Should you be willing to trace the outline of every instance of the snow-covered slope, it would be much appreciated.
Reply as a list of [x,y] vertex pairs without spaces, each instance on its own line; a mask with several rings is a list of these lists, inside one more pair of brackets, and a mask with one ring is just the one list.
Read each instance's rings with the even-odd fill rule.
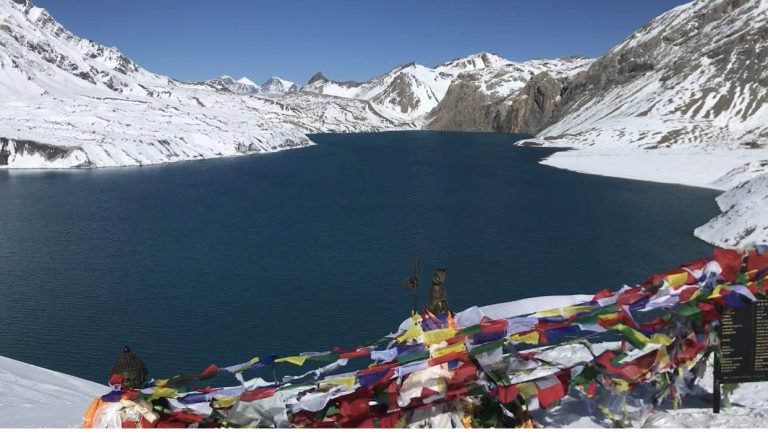
[[382,75],[363,83],[349,82],[336,82],[327,79],[320,74],[316,74],[301,91],[305,93],[315,93],[370,101],[381,111],[390,116],[406,120],[415,120],[423,116],[436,105],[445,94],[453,76],[449,74],[441,74],[436,70],[414,63],[399,66]]
[[[546,72],[555,77],[562,78],[569,77],[588,68],[595,59],[575,56],[558,59],[537,59],[521,62],[515,62],[485,53],[449,62],[435,68],[440,71],[450,71],[460,77],[457,81],[475,83],[481,92],[490,96],[492,100],[504,99],[508,98],[523,87],[534,76],[539,73]],[[476,59],[485,60],[478,63]],[[476,60],[468,64],[471,59]]]
[[[301,98],[274,99],[258,95],[235,95],[231,88],[217,88],[210,83],[183,83],[146,71],[115,49],[78,38],[60,25],[45,10],[33,6],[25,0],[0,0],[0,161],[0,165],[15,168],[50,167],[92,167],[138,165],[273,151],[311,144],[305,134],[326,131],[368,131],[411,128],[410,124],[384,118],[366,102],[306,95]],[[228,86],[250,86],[248,82],[229,80]]]
[[[723,246],[755,244],[768,244],[768,173],[763,173],[732,188],[718,197],[717,202],[723,213],[695,230],[695,235],[703,239],[708,240],[717,245]],[[756,164],[761,164],[764,171],[768,172],[768,160]]]
[[[552,126],[541,132],[540,136],[554,140],[563,135],[562,141],[581,146],[620,146],[625,143],[637,148],[759,149],[768,145],[768,89],[766,76],[768,44],[764,36],[768,25],[768,2],[761,0],[742,2],[708,0],[699,1],[676,8],[655,19],[614,48],[592,66],[569,108],[569,114]],[[610,74],[612,68],[619,69],[603,86],[592,76]]]
[[86,380],[35,366],[0,356],[0,428],[27,428],[46,427],[69,428],[82,426],[82,417],[93,399],[108,392],[109,388]]
[[201,82],[180,82],[145,70],[117,50],[75,36],[59,24],[43,9],[34,6],[27,0],[0,0],[0,165],[12,168],[55,168],[141,165],[274,151],[311,144],[306,134],[320,132],[346,132],[421,128],[426,116],[443,98],[454,80],[466,73],[476,74],[484,92],[494,97],[519,85],[524,77],[545,70],[559,77],[561,71],[573,71],[586,65],[584,60],[535,61],[515,63],[488,53],[481,53],[447,62],[432,69],[415,63],[398,67],[365,83],[333,82],[318,74],[300,93],[294,83],[274,76],[260,87],[247,78],[236,80],[227,76]]

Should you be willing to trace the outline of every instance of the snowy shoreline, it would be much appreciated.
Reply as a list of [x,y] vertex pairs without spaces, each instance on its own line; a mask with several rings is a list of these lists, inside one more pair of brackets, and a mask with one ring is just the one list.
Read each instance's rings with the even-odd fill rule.
[[698,151],[686,150],[644,150],[621,148],[588,149],[570,149],[556,152],[542,160],[542,164],[566,170],[587,174],[660,183],[675,184],[724,191],[748,179],[743,177],[725,181],[720,178],[737,168],[768,157],[765,152],[754,150],[737,151],[733,150]]
[[132,169],[164,166],[172,164],[180,164],[223,159],[229,159],[243,157],[253,157],[259,155],[266,155],[286,151],[302,149],[318,145],[307,136],[307,142],[291,146],[279,147],[274,149],[260,150],[251,152],[220,155],[209,157],[199,157],[175,160],[161,160],[136,164],[107,165],[74,167],[66,166],[29,166],[31,167],[5,165],[0,167],[0,171],[11,172],[18,172],[22,173],[26,172],[45,171],[55,170],[56,171],[68,171],[77,172],[79,171],[119,169]]
[[555,142],[535,138],[516,142],[520,146],[529,146],[533,143],[546,148],[556,147],[567,149],[558,151],[541,160],[540,164],[586,174],[711,189],[723,192],[716,200],[721,212],[707,223],[692,230],[694,236],[712,245],[722,247],[744,247],[750,244],[768,243],[768,153],[765,149],[745,150],[734,150],[666,149],[646,150],[626,147],[568,148],[567,143]]

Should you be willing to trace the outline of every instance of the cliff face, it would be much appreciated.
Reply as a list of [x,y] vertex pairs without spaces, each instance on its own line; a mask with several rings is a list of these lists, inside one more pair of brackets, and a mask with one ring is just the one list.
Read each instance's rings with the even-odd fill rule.
[[541,74],[532,77],[523,88],[509,94],[506,98],[490,102],[489,118],[484,120],[496,131],[533,133],[548,141],[568,138],[571,146],[594,146],[618,141],[634,148],[672,148],[682,146],[726,148],[738,147],[754,149],[768,146],[768,125],[763,121],[768,114],[768,2],[764,0],[700,0],[674,9],[651,21],[593,63],[585,70],[569,76],[551,77]]
[[556,79],[548,73],[543,72],[531,78],[529,82],[512,98],[499,105],[492,112],[492,129],[496,131],[511,131],[534,135],[540,131],[542,127],[549,124],[553,119],[562,93],[569,89],[564,85],[565,79]]
[[445,96],[438,106],[430,114],[428,129],[448,131],[493,131],[491,111],[494,109],[490,106],[491,100],[488,94],[481,92],[479,85],[471,80],[456,79],[450,86]]
[[501,131],[511,131],[525,133],[536,133],[553,117],[564,83],[588,68],[594,60],[582,57],[568,57],[554,60],[533,60],[525,62],[511,62],[460,74],[452,82],[445,96],[435,108],[427,116],[425,128],[435,130]]

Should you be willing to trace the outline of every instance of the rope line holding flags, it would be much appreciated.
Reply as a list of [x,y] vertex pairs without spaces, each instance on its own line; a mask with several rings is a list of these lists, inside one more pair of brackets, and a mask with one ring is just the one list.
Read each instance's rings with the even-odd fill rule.
[[[214,363],[201,372],[148,381],[140,390],[127,387],[117,375],[110,380],[114,391],[95,399],[84,420],[84,427],[491,427],[534,426],[529,410],[556,408],[563,399],[584,399],[594,416],[620,427],[632,422],[627,402],[637,400],[636,394],[644,391],[643,405],[656,406],[667,400],[677,407],[683,405],[689,384],[718,346],[715,326],[725,309],[740,309],[766,297],[768,289],[768,246],[743,251],[715,249],[712,257],[685,264],[668,272],[652,275],[641,284],[597,292],[590,301],[526,315],[486,315],[477,307],[458,313],[416,313],[395,333],[360,346],[282,356],[263,356],[222,368]],[[245,375],[267,375],[268,369],[284,364],[305,369],[304,373],[269,382],[257,376],[246,380]],[[212,387],[203,383],[220,376],[235,376],[235,386]],[[339,373],[351,362],[367,365],[362,369]]]

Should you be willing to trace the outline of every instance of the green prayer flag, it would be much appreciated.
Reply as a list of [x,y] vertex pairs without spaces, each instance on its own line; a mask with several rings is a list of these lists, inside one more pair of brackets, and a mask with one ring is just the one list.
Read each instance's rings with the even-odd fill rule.
[[499,340],[489,342],[478,346],[469,351],[471,355],[475,355],[491,351],[502,347],[506,337]]
[[480,332],[482,330],[480,325],[478,324],[460,330],[457,332],[457,336],[458,335],[470,336]]
[[700,314],[700,310],[695,303],[682,303],[677,311],[678,314],[688,317]]
[[420,352],[417,352],[400,357],[397,358],[397,362],[403,364],[418,360],[427,359],[430,355],[429,351],[424,351]]
[[319,356],[313,356],[309,358],[310,361],[315,362],[326,364],[328,364],[332,363],[336,361],[340,358],[340,355],[336,353],[332,353],[332,354],[323,355]]

